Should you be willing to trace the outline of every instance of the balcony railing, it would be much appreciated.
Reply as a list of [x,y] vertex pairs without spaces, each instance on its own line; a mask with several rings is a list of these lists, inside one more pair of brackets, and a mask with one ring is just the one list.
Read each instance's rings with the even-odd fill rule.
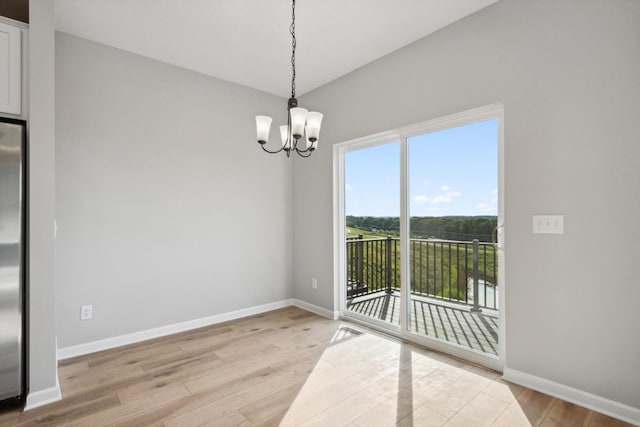
[[[497,251],[492,243],[474,241],[458,241],[434,239],[410,239],[410,254],[409,258],[410,276],[410,290],[412,294],[472,306],[471,311],[478,311],[482,308],[498,310],[497,269]],[[351,298],[381,292],[392,293],[400,289],[400,242],[398,238],[366,238],[360,235],[356,237],[348,237],[346,242],[347,254],[347,276],[348,282],[347,297]]]

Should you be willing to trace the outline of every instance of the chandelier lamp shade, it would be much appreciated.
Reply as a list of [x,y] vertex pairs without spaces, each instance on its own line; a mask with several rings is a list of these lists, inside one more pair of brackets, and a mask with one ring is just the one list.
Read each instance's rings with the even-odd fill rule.
[[295,91],[296,88],[295,83],[296,74],[295,63],[296,41],[295,30],[295,0],[292,0],[292,22],[290,28],[290,33],[292,37],[292,51],[291,62],[292,68],[291,91],[291,96],[288,101],[287,124],[280,126],[281,145],[278,149],[272,150],[265,147],[268,142],[272,120],[271,116],[261,115],[256,116],[256,121],[257,141],[264,151],[271,154],[275,154],[284,151],[288,158],[292,151],[303,157],[309,157],[317,148],[319,136],[323,115],[318,112],[310,112],[304,108],[298,107]]

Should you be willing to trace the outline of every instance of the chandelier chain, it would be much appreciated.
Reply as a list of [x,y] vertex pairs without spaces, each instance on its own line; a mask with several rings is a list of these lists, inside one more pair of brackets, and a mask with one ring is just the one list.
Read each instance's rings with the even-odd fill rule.
[[292,69],[291,80],[291,98],[287,101],[288,112],[286,125],[280,126],[282,144],[276,151],[265,148],[268,141],[272,117],[260,115],[256,117],[257,141],[262,149],[267,153],[274,154],[284,151],[288,158],[293,151],[302,157],[309,157],[317,148],[318,138],[323,115],[318,112],[309,112],[305,109],[298,106],[298,102],[296,98],[296,66],[295,62],[297,42],[295,31],[295,6],[296,0],[292,0],[291,21],[289,31],[292,38],[291,65]]
[[295,98],[296,87],[295,82],[296,75],[295,62],[296,41],[295,30],[295,0],[292,0],[292,22],[290,28],[290,33],[292,37],[292,50],[291,63],[292,67],[291,98]]

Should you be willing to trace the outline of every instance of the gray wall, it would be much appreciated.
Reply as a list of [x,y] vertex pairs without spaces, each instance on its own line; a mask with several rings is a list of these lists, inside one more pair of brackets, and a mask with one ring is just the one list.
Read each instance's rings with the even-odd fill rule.
[[[283,156],[267,156],[255,141],[255,114],[283,113],[283,117],[274,117],[274,122],[284,120],[285,101],[270,95],[57,32],[56,43],[56,177],[58,234],[56,268],[56,294],[58,345],[64,347],[292,298],[292,269],[289,262],[292,255],[292,199],[291,162]],[[93,304],[94,320],[80,321],[80,305]]]
[[56,335],[55,324],[55,290],[54,281],[55,259],[54,223],[55,215],[55,99],[54,12],[53,2],[46,0],[30,0],[29,4],[31,16],[29,55],[29,141],[29,196],[28,280],[29,292],[29,388],[32,393],[56,387],[57,379]]
[[[311,159],[294,162],[294,297],[332,310],[334,305],[332,270],[332,144],[496,102],[505,102],[505,171],[507,327],[507,366],[640,408],[640,376],[637,369],[640,358],[639,264],[640,212],[640,148],[637,123],[640,112],[640,2],[631,0],[529,2],[504,0],[301,98],[303,106],[325,112],[320,149]],[[556,213],[565,214],[565,235],[532,235],[531,214]],[[311,289],[310,278],[318,277],[318,290]]]

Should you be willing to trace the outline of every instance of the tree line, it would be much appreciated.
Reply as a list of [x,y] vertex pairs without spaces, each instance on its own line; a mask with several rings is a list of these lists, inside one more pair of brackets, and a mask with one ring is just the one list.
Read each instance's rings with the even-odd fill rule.
[[[431,238],[453,240],[470,241],[474,239],[485,242],[491,242],[493,232],[497,224],[497,216],[445,216],[441,217],[410,217],[410,233],[412,238]],[[370,217],[346,216],[346,226],[382,234],[399,236],[399,217]]]

